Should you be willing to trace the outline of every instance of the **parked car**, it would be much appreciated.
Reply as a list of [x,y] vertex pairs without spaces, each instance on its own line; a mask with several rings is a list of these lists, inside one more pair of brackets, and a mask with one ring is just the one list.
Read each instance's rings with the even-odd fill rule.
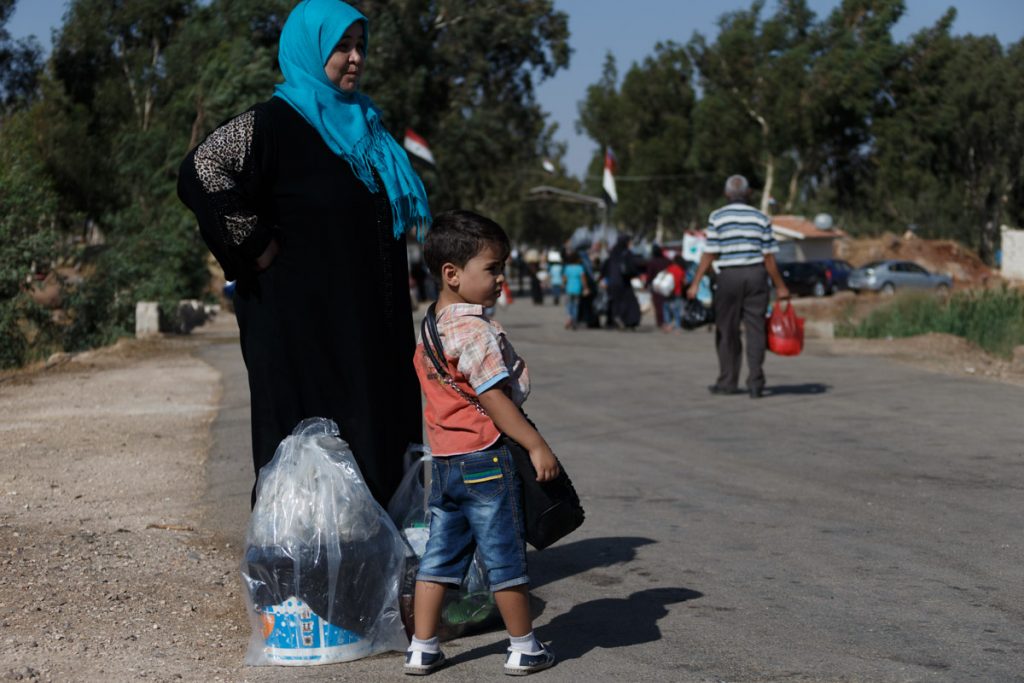
[[855,269],[849,262],[839,259],[825,259],[816,262],[823,264],[830,272],[834,290],[844,290],[848,288],[848,276]]
[[849,288],[858,293],[862,291],[876,291],[891,295],[898,289],[910,288],[947,290],[952,287],[952,279],[949,275],[931,273],[921,266],[910,261],[896,260],[883,260],[870,263],[851,272],[848,279]]
[[779,269],[784,281],[791,292],[797,295],[811,295],[820,297],[833,294],[837,290],[846,288],[848,276],[852,269],[851,264],[841,260],[825,260],[802,262],[788,262],[779,264]]

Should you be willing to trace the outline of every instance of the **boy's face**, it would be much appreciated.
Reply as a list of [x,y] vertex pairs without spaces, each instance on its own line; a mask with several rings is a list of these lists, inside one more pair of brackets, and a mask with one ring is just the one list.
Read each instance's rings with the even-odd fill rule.
[[443,271],[447,285],[465,302],[490,307],[495,305],[500,294],[502,285],[505,281],[504,270],[505,263],[502,252],[493,244],[485,244],[482,249],[461,268],[447,263]]

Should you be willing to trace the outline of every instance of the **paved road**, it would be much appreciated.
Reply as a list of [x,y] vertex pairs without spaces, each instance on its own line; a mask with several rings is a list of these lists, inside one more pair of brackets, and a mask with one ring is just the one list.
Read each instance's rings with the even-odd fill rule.
[[[710,335],[701,330],[677,336],[654,332],[564,331],[555,307],[538,308],[524,302],[498,314],[519,351],[529,361],[534,389],[526,408],[572,473],[589,514],[585,526],[562,544],[531,556],[539,636],[552,644],[561,661],[546,680],[695,681],[1024,681],[1024,557],[1021,518],[1024,483],[1024,391],[1017,387],[932,374],[878,358],[832,356],[824,342],[811,342],[800,358],[768,358],[769,395],[757,402],[741,396],[711,397],[704,388],[716,375]],[[228,339],[207,348],[204,358],[225,372],[224,406],[215,427],[209,499],[224,535],[240,539],[245,527],[250,481],[245,380],[236,346]],[[498,678],[504,646],[500,632],[460,639],[445,648],[454,665],[433,677],[440,682]],[[255,671],[251,680],[398,680],[399,658],[390,656],[316,669]]]

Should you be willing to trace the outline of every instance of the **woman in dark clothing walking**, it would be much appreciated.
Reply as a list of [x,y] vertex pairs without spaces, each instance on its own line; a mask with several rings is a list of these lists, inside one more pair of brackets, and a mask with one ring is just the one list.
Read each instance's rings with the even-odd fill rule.
[[430,220],[425,192],[405,153],[383,128],[378,110],[357,88],[366,57],[367,19],[341,0],[304,0],[291,12],[282,32],[278,59],[285,79],[271,98],[217,128],[186,157],[179,174],[179,196],[197,216],[201,233],[229,279],[237,279],[234,303],[250,388],[253,458],[256,471],[271,460],[278,445],[303,418],[324,417],[334,420],[350,446],[376,499],[385,505],[402,477],[402,456],[409,443],[421,441],[420,394],[412,362],[414,346],[404,233],[424,231]]
[[609,322],[627,328],[634,329],[639,325],[641,314],[639,303],[633,291],[631,281],[639,272],[629,248],[632,239],[627,235],[620,235],[602,267],[602,274],[607,285],[609,300]]

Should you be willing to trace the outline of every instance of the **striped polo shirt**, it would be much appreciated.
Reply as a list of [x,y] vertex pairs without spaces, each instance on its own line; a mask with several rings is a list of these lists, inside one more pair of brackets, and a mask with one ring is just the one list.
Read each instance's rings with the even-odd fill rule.
[[719,268],[754,265],[763,263],[765,254],[778,252],[779,248],[772,232],[770,218],[755,208],[743,203],[731,203],[711,213],[706,233],[706,241],[705,252],[718,255],[715,264]]

